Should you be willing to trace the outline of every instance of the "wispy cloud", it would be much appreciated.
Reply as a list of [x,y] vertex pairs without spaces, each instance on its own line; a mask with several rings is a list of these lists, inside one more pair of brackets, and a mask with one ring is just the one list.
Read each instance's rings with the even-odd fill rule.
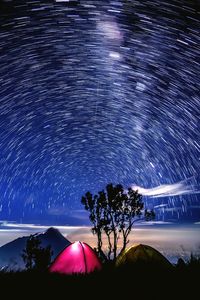
[[70,210],[69,208],[61,206],[56,206],[49,208],[48,211],[47,211],[49,215],[58,216],[64,216],[76,219],[83,220],[88,220],[88,214],[86,210],[82,209],[76,209]]
[[5,221],[1,220],[0,223],[0,231],[7,230],[17,231],[30,230],[38,230],[38,232],[46,230],[50,227],[52,226],[60,230],[61,231],[71,232],[72,231],[84,228],[88,228],[88,226],[68,226],[52,225],[48,225],[32,224],[20,223]]
[[199,194],[200,192],[200,190],[199,190],[191,184],[188,183],[188,180],[184,180],[173,184],[166,184],[160,185],[156,187],[150,188],[146,188],[134,185],[133,184],[132,189],[137,190],[138,190],[138,192],[144,196],[154,197],[155,198],[164,197],[175,196],[191,194]]

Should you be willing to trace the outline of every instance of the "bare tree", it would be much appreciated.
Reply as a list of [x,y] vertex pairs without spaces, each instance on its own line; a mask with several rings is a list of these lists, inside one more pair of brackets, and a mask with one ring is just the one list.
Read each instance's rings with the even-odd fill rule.
[[[93,234],[97,235],[97,251],[100,257],[105,260],[109,260],[113,259],[115,261],[118,253],[120,254],[126,247],[129,242],[128,237],[133,227],[134,223],[140,219],[142,215],[147,221],[155,217],[154,211],[143,210],[144,204],[142,201],[142,196],[138,192],[133,190],[129,187],[127,191],[125,191],[122,185],[118,185],[108,184],[105,191],[101,191],[96,195],[93,196],[89,191],[83,196],[81,201],[85,208],[89,213],[89,217],[91,222],[93,226],[92,230]],[[107,252],[103,251],[103,244],[102,235],[105,234],[107,241]],[[118,251],[118,242],[121,237],[122,239],[122,249]]]

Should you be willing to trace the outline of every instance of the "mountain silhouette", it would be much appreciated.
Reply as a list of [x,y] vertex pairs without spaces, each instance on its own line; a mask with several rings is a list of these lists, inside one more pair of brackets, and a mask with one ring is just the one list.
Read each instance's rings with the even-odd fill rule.
[[[4,269],[9,270],[20,270],[25,269],[25,265],[22,256],[23,251],[26,247],[26,243],[30,236],[25,236],[18,238],[0,247],[0,270]],[[72,243],[66,239],[60,232],[59,230],[53,227],[49,227],[46,231],[42,233],[37,233],[33,235],[37,237],[40,239],[42,247],[46,247],[50,245],[53,252],[52,258],[52,262],[58,254],[67,246]]]

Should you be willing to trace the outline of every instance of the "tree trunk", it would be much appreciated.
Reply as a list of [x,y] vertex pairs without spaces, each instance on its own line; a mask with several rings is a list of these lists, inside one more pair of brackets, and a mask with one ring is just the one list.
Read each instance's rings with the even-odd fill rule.
[[117,234],[115,229],[113,232],[114,241],[113,242],[114,245],[113,246],[113,259],[115,262],[117,255]]
[[106,233],[108,240],[108,247],[109,251],[108,252],[108,260],[110,260],[112,251],[112,245],[110,237],[111,231],[110,233]]
[[101,259],[105,261],[107,261],[107,258],[105,254],[102,249],[102,243],[103,245],[102,240],[101,232],[100,230],[97,234],[98,244],[97,248],[98,254]]
[[100,230],[97,234],[98,244],[98,252],[100,253],[102,250],[102,241],[101,234]]
[[122,230],[123,240],[123,245],[121,250],[119,254],[121,254],[126,248],[127,243],[127,239],[128,235],[127,237],[125,230]]

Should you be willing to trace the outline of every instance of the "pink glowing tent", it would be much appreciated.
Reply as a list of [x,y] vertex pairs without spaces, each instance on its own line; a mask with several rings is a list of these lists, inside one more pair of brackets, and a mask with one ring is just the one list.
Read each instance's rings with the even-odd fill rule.
[[92,248],[87,244],[83,242],[78,241],[73,243],[65,248],[57,257],[50,267],[50,269],[49,267],[50,272],[54,272],[66,274],[81,273],[89,273],[95,270],[100,270],[101,268],[101,263],[98,257]]

